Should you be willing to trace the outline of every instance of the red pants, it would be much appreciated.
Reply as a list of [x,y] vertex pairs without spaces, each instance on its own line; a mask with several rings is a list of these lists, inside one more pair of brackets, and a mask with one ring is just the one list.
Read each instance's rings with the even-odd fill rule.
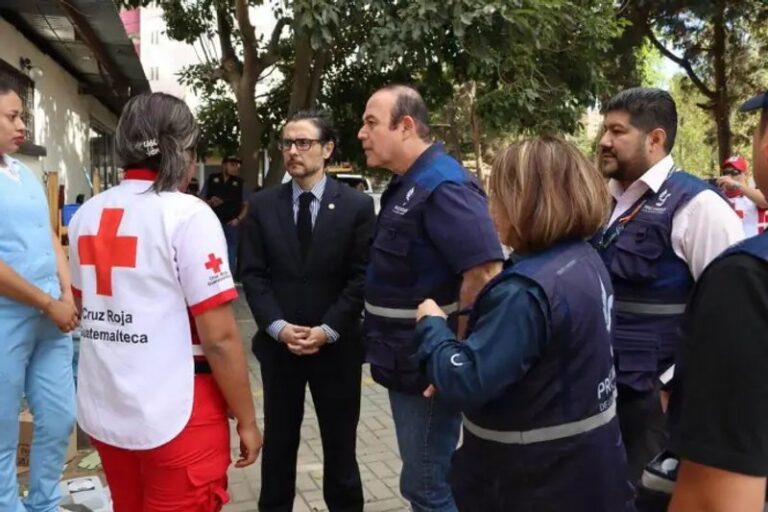
[[227,492],[227,469],[230,463],[230,440],[226,404],[214,380],[212,375],[196,375],[193,410],[189,422],[178,436],[166,444],[151,450],[127,450],[92,440],[99,453],[114,503],[114,512],[218,512],[229,499]]

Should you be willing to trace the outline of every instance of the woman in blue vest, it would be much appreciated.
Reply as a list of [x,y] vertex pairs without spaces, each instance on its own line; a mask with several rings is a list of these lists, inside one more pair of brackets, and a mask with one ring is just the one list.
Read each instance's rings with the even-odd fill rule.
[[597,254],[585,240],[600,228],[608,212],[609,196],[599,172],[575,147],[557,138],[547,137],[513,144],[496,158],[491,179],[491,210],[502,242],[515,250],[502,272],[481,291],[470,314],[470,335],[460,343],[447,326],[444,314],[431,299],[420,305],[416,335],[420,343],[418,355],[426,365],[428,376],[444,400],[457,406],[463,411],[463,443],[454,456],[451,479],[456,502],[461,511],[535,512],[620,512],[633,510],[632,493],[615,407],[615,375],[611,354],[612,291],[610,278]]
[[[76,326],[78,319],[71,290],[66,258],[56,236],[52,233],[45,193],[39,181],[23,163],[10,157],[24,141],[26,128],[22,120],[22,102],[12,86],[0,78],[0,512],[50,512],[58,510],[60,494],[58,485],[74,420],[74,384],[72,372],[72,344],[69,332]],[[24,505],[19,501],[15,465],[19,431],[18,422],[22,395],[25,395],[34,418],[33,440],[30,457],[29,493]]]

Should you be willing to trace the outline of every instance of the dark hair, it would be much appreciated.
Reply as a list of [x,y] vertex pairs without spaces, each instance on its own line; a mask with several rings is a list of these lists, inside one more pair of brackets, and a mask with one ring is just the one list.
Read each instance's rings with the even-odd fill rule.
[[378,90],[377,92],[386,91],[392,92],[395,96],[395,103],[392,109],[390,123],[390,128],[393,129],[400,123],[405,116],[410,116],[415,121],[416,131],[420,138],[427,140],[430,134],[429,117],[427,106],[417,89],[409,85],[395,84],[390,84]]
[[0,95],[6,95],[12,92],[18,94],[19,96],[19,92],[16,84],[4,77],[0,76]]
[[664,149],[667,153],[671,152],[675,142],[677,127],[677,114],[675,102],[669,92],[656,88],[650,88],[636,87],[621,92],[608,101],[602,110],[603,114],[614,111],[623,111],[629,114],[631,125],[647,133],[655,129],[660,128],[666,132],[666,140]]
[[295,113],[289,117],[285,124],[301,121],[308,121],[318,129],[320,142],[324,144],[330,142],[334,142],[334,150],[326,161],[331,160],[338,146],[338,138],[331,113],[323,110],[304,110]]
[[118,123],[115,140],[117,154],[124,168],[144,167],[158,171],[158,175],[153,184],[153,189],[159,192],[171,190],[178,187],[185,179],[190,159],[194,158],[199,132],[197,124],[188,106],[180,99],[166,93],[146,93],[131,98],[124,108]]

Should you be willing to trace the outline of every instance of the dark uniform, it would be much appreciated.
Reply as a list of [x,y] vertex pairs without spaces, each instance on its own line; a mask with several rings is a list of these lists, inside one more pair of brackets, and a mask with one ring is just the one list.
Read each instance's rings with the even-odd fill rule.
[[611,353],[612,293],[610,278],[595,251],[584,241],[561,242],[550,249],[508,261],[504,270],[479,295],[470,318],[470,334],[463,343],[456,340],[441,317],[427,317],[418,324],[417,338],[422,342],[419,355],[443,398],[461,407],[463,414],[464,442],[455,455],[451,478],[456,503],[461,511],[619,512],[633,510],[631,486],[616,413],[615,375]]
[[207,200],[215,196],[224,201],[218,206],[212,207],[214,212],[222,224],[227,242],[230,267],[236,269],[237,250],[239,238],[239,226],[228,226],[229,222],[238,217],[242,209],[244,200],[244,180],[238,176],[227,176],[225,181],[224,172],[211,174],[208,178],[205,189],[206,189],[205,199]]

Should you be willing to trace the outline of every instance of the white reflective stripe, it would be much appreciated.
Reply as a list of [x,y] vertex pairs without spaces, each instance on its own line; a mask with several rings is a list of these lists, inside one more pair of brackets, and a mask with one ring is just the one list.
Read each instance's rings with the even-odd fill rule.
[[[415,319],[417,315],[417,309],[404,309],[390,308],[375,306],[365,301],[365,308],[366,312],[379,317],[394,319]],[[451,304],[439,307],[448,315],[455,313],[459,310],[459,303],[457,302]]]
[[634,302],[615,301],[614,306],[614,310],[617,312],[635,314],[656,315],[660,316],[681,314],[685,312],[686,304],[658,304]]
[[673,365],[669,367],[666,371],[661,374],[659,378],[663,385],[667,385],[674,377],[675,371],[675,366],[673,363]]
[[616,401],[614,396],[613,402],[609,408],[602,412],[579,421],[525,431],[499,431],[487,429],[474,424],[463,415],[463,422],[464,428],[475,436],[485,440],[506,444],[524,445],[561,439],[585,433],[600,427],[611,421],[616,415]]
[[193,356],[203,356],[206,354],[204,354],[202,346],[199,344],[193,344],[192,346],[192,350]]

